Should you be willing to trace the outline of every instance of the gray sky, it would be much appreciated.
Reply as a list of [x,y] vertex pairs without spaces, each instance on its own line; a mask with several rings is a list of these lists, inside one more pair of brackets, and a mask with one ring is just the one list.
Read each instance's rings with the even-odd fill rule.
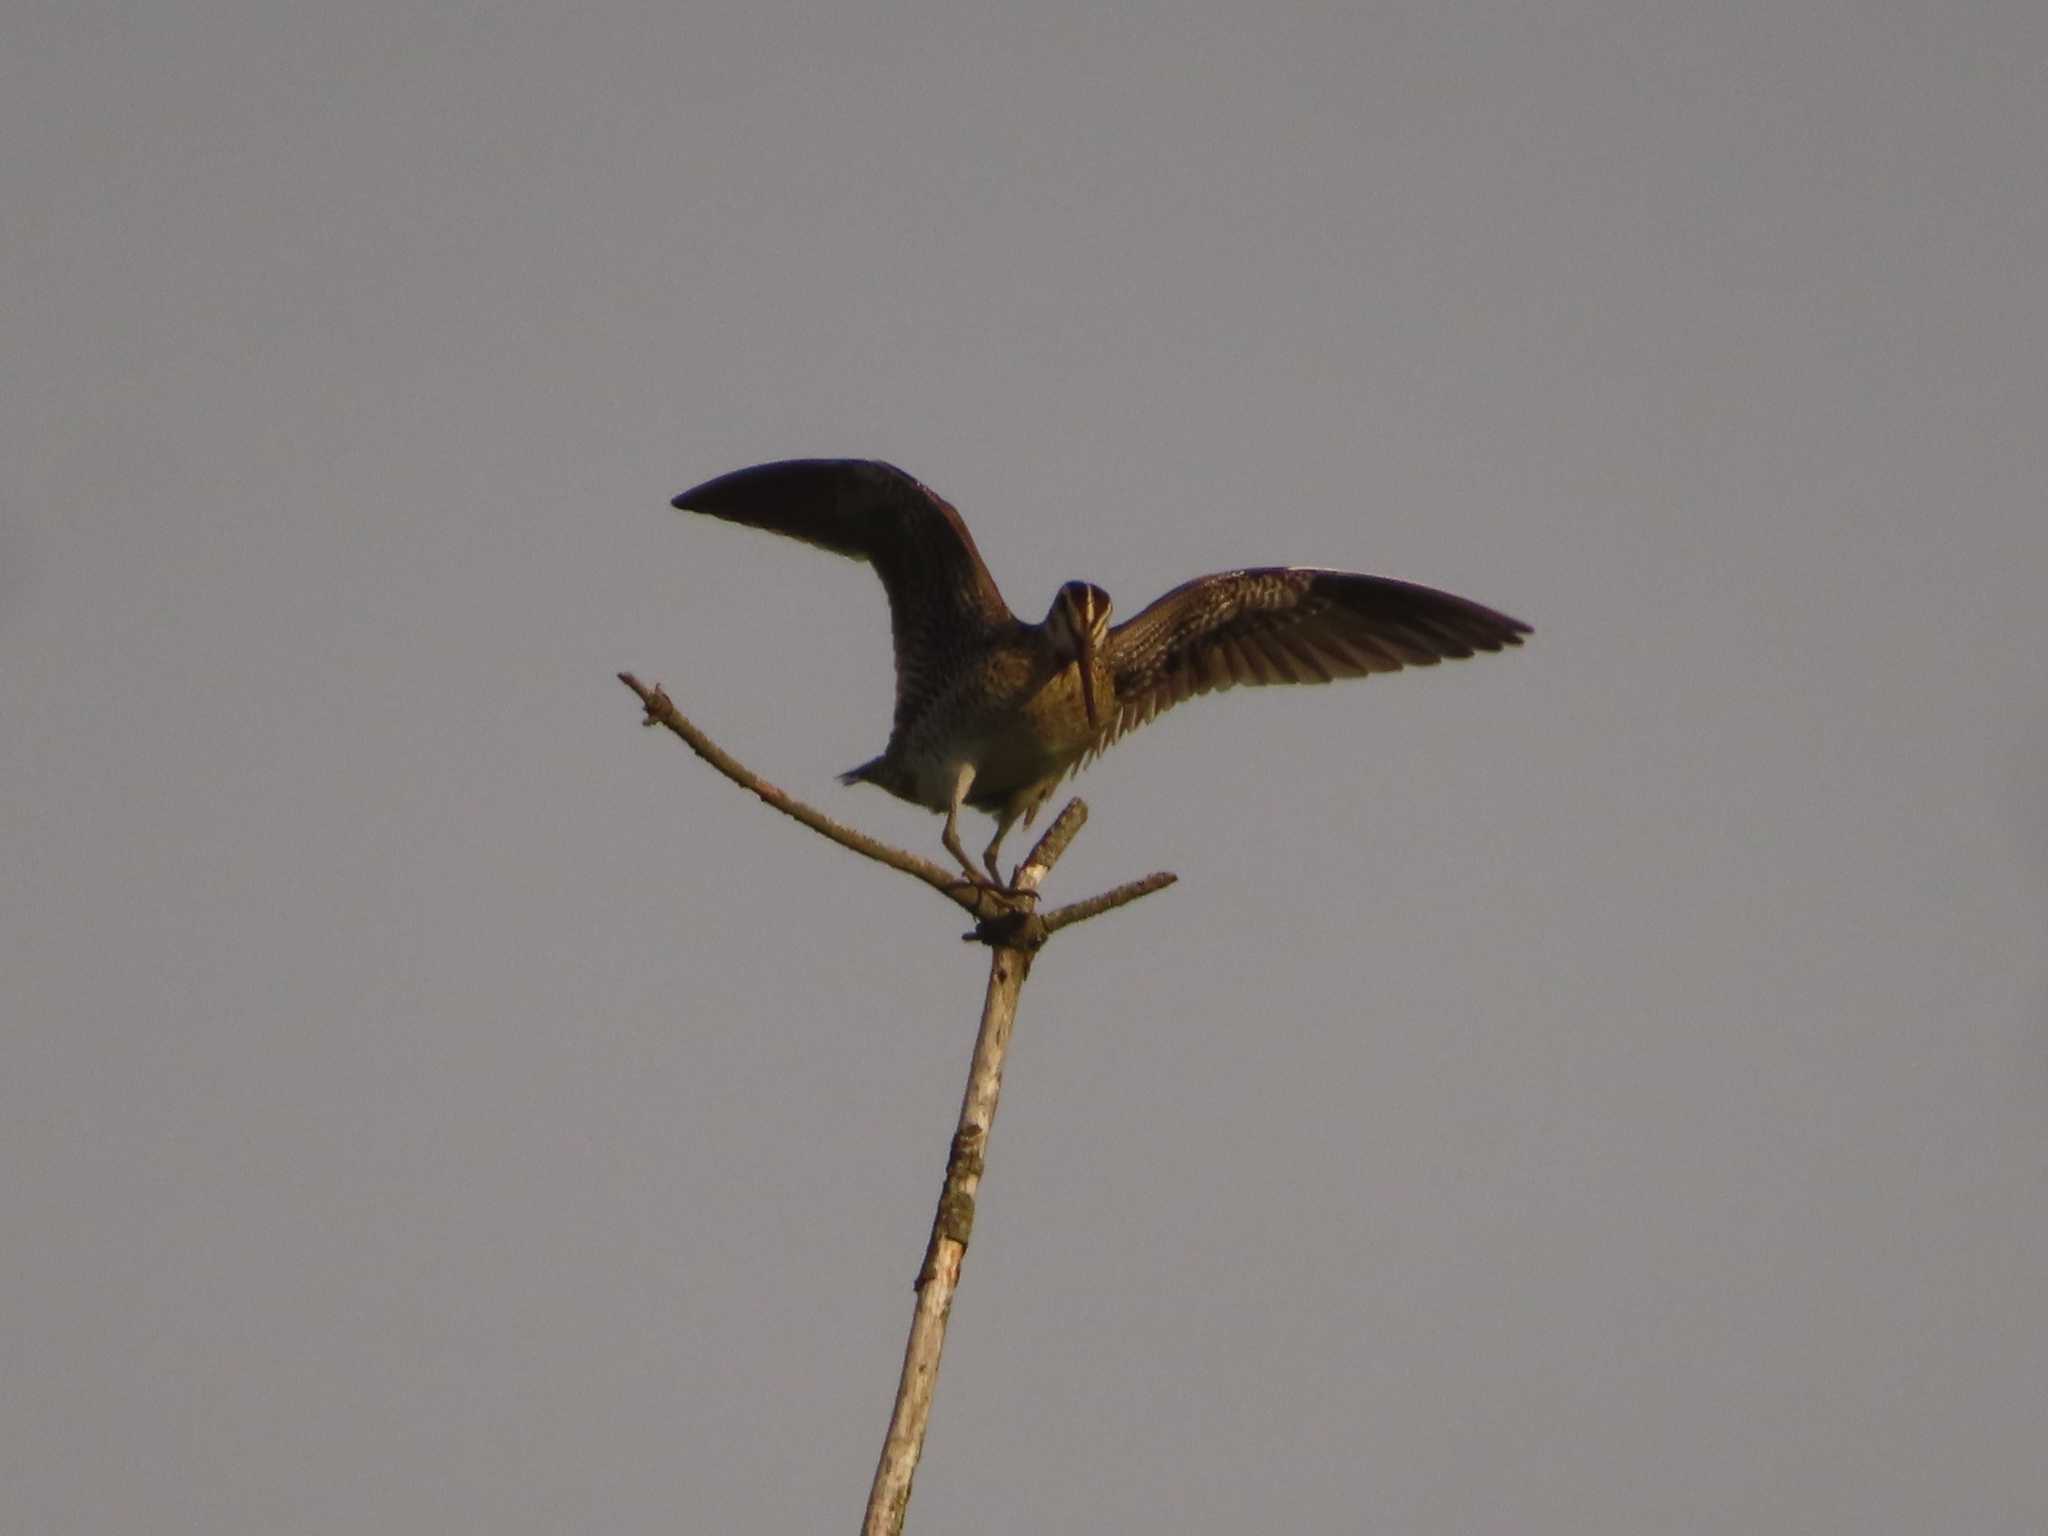
[[1014,606],[1036,618],[1063,578],[1099,581],[1127,612],[1197,572],[1281,560],[1378,570],[1459,590],[1538,626],[1523,653],[1329,690],[1268,690],[1186,705],[1082,778],[1095,818],[1054,881],[1061,898],[1167,866],[1179,887],[1059,940],[1030,984],[911,1523],[915,1531],[2040,1532],[2048,1511],[2048,695],[2039,653],[2048,547],[2048,11],[2036,4],[836,5],[493,7],[164,0],[11,7],[0,62],[0,312],[10,381],[0,423],[0,1241],[0,1529],[23,1532],[802,1531],[852,1528],[879,1443],[982,982],[950,908],[769,815],[638,721],[613,671],[637,669],[760,770],[874,831],[936,854],[937,819],[830,776],[881,749],[890,704],[886,618],[871,574],[790,543],[670,512],[681,487],[766,457],[849,453],[895,459],[960,505]]

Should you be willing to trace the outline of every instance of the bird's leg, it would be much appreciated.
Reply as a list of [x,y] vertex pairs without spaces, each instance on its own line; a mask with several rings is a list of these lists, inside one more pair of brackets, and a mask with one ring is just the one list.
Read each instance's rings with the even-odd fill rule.
[[995,833],[983,854],[984,866],[997,887],[1007,890],[1012,888],[1010,882],[1002,875],[997,859],[1000,846],[1017,819],[1015,812],[1006,811],[998,815]]
[[[967,855],[961,843],[956,821],[975,776],[974,766],[970,763],[962,763],[956,768],[953,787],[942,833],[942,843],[961,865],[972,884],[981,885],[988,883]],[[999,877],[994,883],[1000,887],[1002,883]]]

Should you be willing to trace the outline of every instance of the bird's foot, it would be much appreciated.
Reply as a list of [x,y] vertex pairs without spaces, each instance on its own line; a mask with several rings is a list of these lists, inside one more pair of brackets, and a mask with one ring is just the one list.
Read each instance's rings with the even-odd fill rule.
[[988,878],[984,885],[993,892],[1014,900],[1035,901],[1038,895],[1037,890],[1020,886],[1016,880],[1017,870],[1007,879],[1003,876],[1000,866],[991,859],[986,866]]
[[955,883],[955,888],[967,891],[981,891],[1009,902],[1036,902],[1038,891],[1020,886],[1013,879],[1005,880],[999,870],[984,870],[962,860],[964,879]]

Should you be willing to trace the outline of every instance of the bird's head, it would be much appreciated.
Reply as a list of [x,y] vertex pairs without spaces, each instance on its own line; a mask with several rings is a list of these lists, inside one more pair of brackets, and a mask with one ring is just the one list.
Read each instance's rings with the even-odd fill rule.
[[1108,594],[1098,586],[1080,581],[1070,581],[1059,588],[1045,622],[1058,654],[1078,665],[1083,703],[1091,727],[1099,728],[1101,723],[1095,689],[1095,656],[1108,631],[1112,603]]

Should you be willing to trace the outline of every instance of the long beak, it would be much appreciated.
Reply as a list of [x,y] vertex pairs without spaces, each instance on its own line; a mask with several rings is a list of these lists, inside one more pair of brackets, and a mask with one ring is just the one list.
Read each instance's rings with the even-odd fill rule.
[[1094,670],[1095,656],[1095,642],[1092,624],[1085,622],[1078,626],[1078,662],[1084,710],[1092,730],[1101,728],[1095,688]]

